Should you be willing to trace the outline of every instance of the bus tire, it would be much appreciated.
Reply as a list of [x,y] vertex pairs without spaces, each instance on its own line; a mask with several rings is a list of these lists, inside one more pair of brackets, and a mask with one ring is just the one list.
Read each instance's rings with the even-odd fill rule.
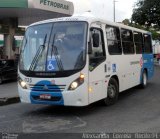
[[119,91],[119,89],[117,81],[113,78],[111,78],[108,84],[107,92],[107,96],[104,100],[104,104],[107,106],[115,104],[118,99]]
[[141,88],[145,88],[147,85],[147,74],[146,70],[144,70],[142,76],[142,81],[140,86]]

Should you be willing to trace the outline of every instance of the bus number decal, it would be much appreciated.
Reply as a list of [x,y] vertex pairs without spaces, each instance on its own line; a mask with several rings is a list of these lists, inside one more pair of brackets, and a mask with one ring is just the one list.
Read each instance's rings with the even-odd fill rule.
[[25,80],[24,78],[25,82],[30,83],[32,83],[32,78],[25,78]]

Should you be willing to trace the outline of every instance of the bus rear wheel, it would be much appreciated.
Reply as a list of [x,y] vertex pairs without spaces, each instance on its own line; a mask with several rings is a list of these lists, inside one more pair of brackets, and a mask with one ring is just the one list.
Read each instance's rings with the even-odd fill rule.
[[142,82],[140,86],[142,87],[140,88],[145,88],[147,85],[147,74],[145,70],[144,69],[142,76]]
[[107,106],[115,104],[115,103],[118,99],[119,89],[118,90],[118,85],[117,81],[113,78],[111,78],[108,85],[107,92],[107,96],[104,100],[104,104]]

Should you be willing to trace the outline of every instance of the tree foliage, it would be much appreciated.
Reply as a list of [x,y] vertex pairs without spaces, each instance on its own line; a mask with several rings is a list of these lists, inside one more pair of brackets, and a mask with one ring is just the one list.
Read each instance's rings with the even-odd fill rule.
[[134,10],[133,8],[132,21],[133,22],[136,24],[142,25],[148,27],[155,26],[155,27],[160,29],[160,1],[158,0],[139,0],[136,4]]
[[125,25],[126,25],[140,29],[148,31],[152,33],[152,38],[155,40],[160,40],[160,35],[157,31],[157,26],[149,27],[144,26],[146,25],[139,25],[141,24],[131,22],[129,19],[125,19],[121,22]]
[[134,27],[146,30],[151,32],[152,33],[153,39],[160,39],[160,34],[156,32],[160,30],[160,1],[158,0],[139,0],[135,5],[134,9],[133,10],[132,18],[131,19],[131,23],[129,25]]

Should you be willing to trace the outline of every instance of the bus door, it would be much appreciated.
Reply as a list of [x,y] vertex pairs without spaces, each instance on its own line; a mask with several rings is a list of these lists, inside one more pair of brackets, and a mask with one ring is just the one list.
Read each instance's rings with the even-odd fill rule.
[[102,30],[97,28],[91,28],[90,33],[90,37],[89,50],[90,48],[89,57],[89,103],[91,103],[95,101],[99,100],[105,97],[106,97],[107,91],[106,93],[107,88],[105,88],[105,82],[106,66],[106,62],[105,64],[106,57],[103,34]]

